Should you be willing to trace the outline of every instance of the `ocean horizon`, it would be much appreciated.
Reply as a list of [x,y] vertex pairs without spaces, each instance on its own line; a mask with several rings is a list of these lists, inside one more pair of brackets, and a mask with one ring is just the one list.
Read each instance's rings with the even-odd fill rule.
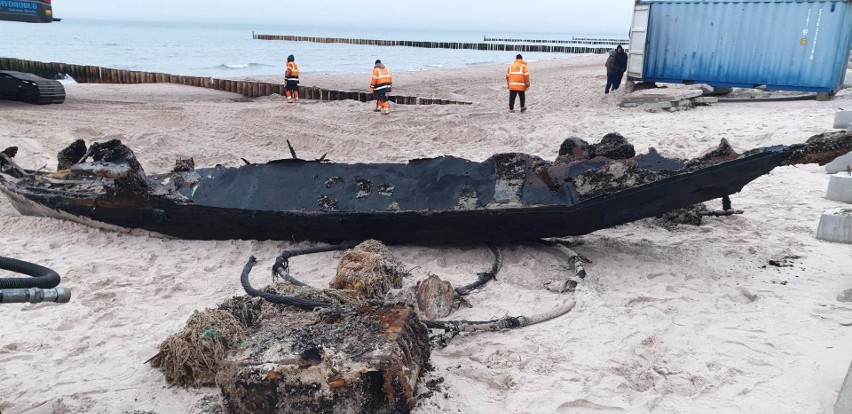
[[[572,36],[625,37],[611,34],[532,33],[398,29],[372,29],[258,24],[154,22],[65,19],[49,24],[29,24],[13,22],[0,22],[0,56],[43,61],[102,66],[121,69],[163,72],[184,75],[234,77],[277,75],[282,73],[287,55],[294,54],[304,74],[360,73],[371,70],[374,61],[379,58],[395,71],[413,71],[508,63],[514,59],[515,52],[437,49],[257,40],[252,39],[252,32],[263,34],[450,42],[482,42],[484,37],[559,40],[569,40]],[[524,53],[525,60],[534,61],[564,58],[578,55],[551,53]]]

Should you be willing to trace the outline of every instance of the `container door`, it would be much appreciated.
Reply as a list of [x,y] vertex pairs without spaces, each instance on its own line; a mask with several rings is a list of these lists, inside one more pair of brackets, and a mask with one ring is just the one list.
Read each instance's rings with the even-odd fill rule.
[[641,79],[643,75],[647,29],[649,20],[650,6],[637,3],[634,10],[634,14],[630,34],[630,40],[628,54],[628,63],[627,74],[629,78]]

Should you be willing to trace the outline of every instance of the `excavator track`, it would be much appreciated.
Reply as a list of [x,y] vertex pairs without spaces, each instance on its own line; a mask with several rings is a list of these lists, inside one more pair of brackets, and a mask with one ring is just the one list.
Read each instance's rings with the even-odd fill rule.
[[32,74],[13,71],[0,71],[0,100],[7,100],[20,101],[28,103],[41,105],[50,104],[59,104],[64,102],[66,96],[64,87],[59,81],[42,78]]

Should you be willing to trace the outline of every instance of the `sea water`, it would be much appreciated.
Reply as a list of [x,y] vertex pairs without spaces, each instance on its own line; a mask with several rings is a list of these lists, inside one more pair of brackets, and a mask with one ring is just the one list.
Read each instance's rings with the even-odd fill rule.
[[[560,40],[569,39],[573,36],[567,33],[510,33],[450,31],[364,29],[278,25],[108,21],[66,19],[49,24],[32,24],[0,21],[0,56],[45,61],[187,75],[226,77],[282,74],[287,55],[294,54],[303,73],[357,73],[370,71],[377,58],[395,71],[408,71],[457,68],[473,65],[510,63],[517,52],[506,52],[328,44],[300,42],[252,40],[252,31],[261,34],[448,42],[482,42],[484,37]],[[524,53],[524,58],[529,61],[563,58],[572,55],[549,53]]]

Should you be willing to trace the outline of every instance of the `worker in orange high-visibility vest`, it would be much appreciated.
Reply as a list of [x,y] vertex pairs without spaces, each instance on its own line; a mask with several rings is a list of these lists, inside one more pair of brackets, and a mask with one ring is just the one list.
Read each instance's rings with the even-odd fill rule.
[[293,97],[297,103],[299,100],[299,69],[298,65],[295,61],[294,55],[288,55],[285,74],[285,92],[288,102],[292,103],[294,102]]
[[521,112],[526,111],[525,100],[525,93],[530,86],[530,78],[527,64],[523,59],[521,54],[518,54],[515,61],[507,68],[506,79],[508,88],[510,92],[509,103],[509,112],[514,112],[514,104],[517,96],[520,98],[520,108]]
[[388,69],[382,64],[381,60],[376,60],[372,74],[370,89],[371,93],[373,93],[376,104],[375,113],[380,111],[387,116],[389,113],[388,93],[391,92],[392,86],[392,76]]

